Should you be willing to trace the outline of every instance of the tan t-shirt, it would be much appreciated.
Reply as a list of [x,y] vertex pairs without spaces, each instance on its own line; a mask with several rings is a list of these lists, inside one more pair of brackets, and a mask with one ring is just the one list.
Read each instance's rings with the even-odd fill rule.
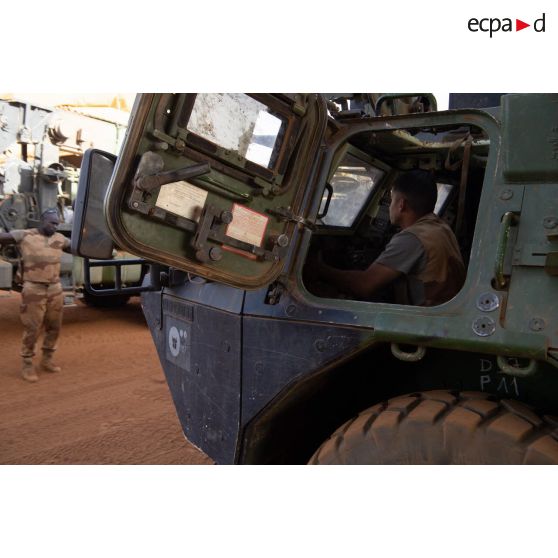
[[58,232],[49,237],[41,234],[38,229],[28,229],[26,230],[14,230],[10,231],[11,236],[15,239],[22,253],[23,273],[23,280],[28,281],[42,283],[56,283],[60,281],[60,264],[63,249],[70,246],[70,240]]

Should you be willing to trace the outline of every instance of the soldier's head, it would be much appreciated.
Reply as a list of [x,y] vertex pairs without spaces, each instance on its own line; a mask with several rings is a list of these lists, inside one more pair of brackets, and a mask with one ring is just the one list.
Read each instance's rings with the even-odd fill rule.
[[42,213],[41,218],[40,232],[46,236],[52,236],[56,232],[59,225],[59,221],[58,212],[56,209],[48,209]]
[[412,170],[399,175],[392,188],[391,197],[391,202],[389,210],[391,223],[399,226],[411,224],[409,221],[413,222],[423,216],[434,211],[435,206],[437,199],[437,187],[433,176],[430,172],[422,170]]

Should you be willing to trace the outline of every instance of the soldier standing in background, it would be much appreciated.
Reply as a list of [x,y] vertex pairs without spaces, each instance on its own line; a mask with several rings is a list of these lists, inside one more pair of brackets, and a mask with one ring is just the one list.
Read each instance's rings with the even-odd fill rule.
[[37,382],[38,378],[32,360],[35,353],[35,347],[42,327],[44,326],[44,336],[40,366],[45,372],[57,372],[61,370],[52,360],[62,323],[63,301],[63,290],[60,280],[60,266],[62,251],[70,252],[70,240],[56,231],[59,225],[58,211],[50,208],[42,214],[39,228],[23,230],[13,230],[7,233],[0,233],[0,244],[17,244],[21,252],[23,268],[23,285],[21,309],[21,318],[24,329],[21,354],[23,359],[22,378],[30,382]]

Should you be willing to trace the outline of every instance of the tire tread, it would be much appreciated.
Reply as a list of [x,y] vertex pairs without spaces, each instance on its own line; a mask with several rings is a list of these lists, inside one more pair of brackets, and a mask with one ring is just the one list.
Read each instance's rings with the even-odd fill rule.
[[528,406],[515,400],[499,400],[485,393],[435,390],[396,397],[367,409],[343,425],[327,440],[318,449],[310,460],[312,464],[370,463],[387,464],[409,463],[513,464],[558,464],[558,441],[556,437],[556,423],[538,415]]

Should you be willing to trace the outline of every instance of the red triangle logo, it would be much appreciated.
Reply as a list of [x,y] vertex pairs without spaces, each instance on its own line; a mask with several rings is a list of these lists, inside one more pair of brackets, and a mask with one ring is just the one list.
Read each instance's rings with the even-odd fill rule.
[[523,20],[516,19],[516,31],[519,31],[528,27],[530,27],[530,24],[528,24],[522,21]]

